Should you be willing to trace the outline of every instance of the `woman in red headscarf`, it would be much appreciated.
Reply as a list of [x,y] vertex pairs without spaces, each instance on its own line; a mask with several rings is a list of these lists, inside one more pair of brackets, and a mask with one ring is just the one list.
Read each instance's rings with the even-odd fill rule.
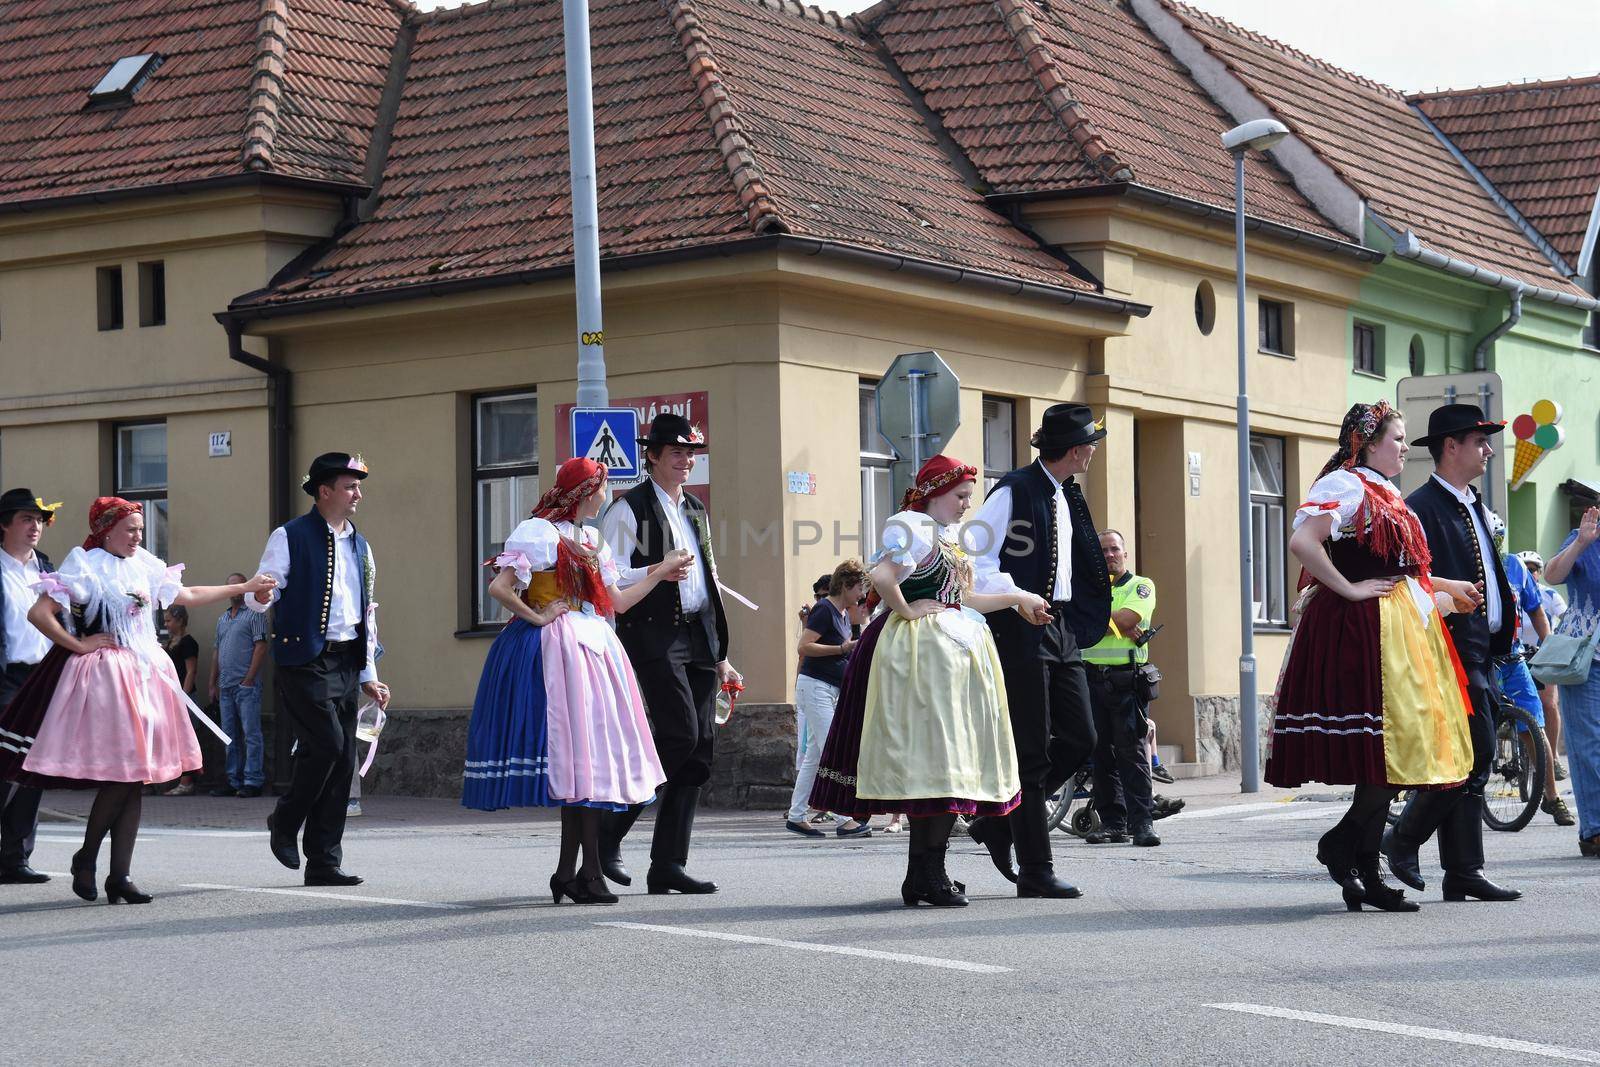
[[1350,810],[1319,842],[1317,854],[1353,912],[1367,905],[1387,911],[1416,911],[1418,906],[1382,880],[1378,864],[1380,841],[1391,802],[1400,788],[1451,786],[1467,778],[1473,763],[1464,673],[1439,614],[1448,610],[1470,610],[1476,591],[1468,584],[1429,576],[1430,555],[1423,528],[1390,479],[1400,476],[1409,447],[1401,414],[1382,402],[1352,405],[1343,422],[1339,448],[1326,464],[1296,514],[1289,548],[1305,569],[1302,609],[1279,682],[1265,777],[1273,786],[1296,787],[1309,781],[1356,786]]
[[84,900],[97,900],[95,868],[102,839],[111,836],[110,874],[104,885],[109,903],[146,903],[151,900],[128,879],[145,783],[169,781],[201,768],[202,760],[182,686],[156,634],[155,612],[176,605],[197,606],[270,589],[274,581],[264,576],[225,586],[185,587],[181,580],[182,565],[170,566],[141,547],[144,525],[142,504],[104,496],[90,506],[90,536],[34,587],[41,595],[29,612],[29,621],[56,644],[0,718],[0,777],[42,788],[96,788],[82,847],[72,858],[72,890]]
[[983,612],[1042,607],[1042,600],[1028,592],[983,596],[972,591],[972,567],[959,543],[957,526],[973,498],[977,468],[937,455],[924,464],[902,502],[902,510],[888,520],[871,578],[888,609],[863,631],[846,674],[810,800],[811,807],[863,819],[877,813],[904,813],[911,819],[908,868],[901,890],[905,905],[965,906],[964,886],[949,879],[945,866],[946,845],[957,814],[1002,815],[1016,806],[1020,788],[1001,666]]
[[562,464],[555,481],[489,564],[497,571],[488,591],[513,617],[489,649],[470,721],[462,803],[483,811],[523,805],[562,807],[561,852],[550,887],[555,903],[568,896],[576,903],[616,903],[599,869],[598,813],[650,801],[665,778],[653,743],[634,672],[611,626],[612,614],[627,610],[681,564],[674,552],[628,589],[617,589],[619,572],[608,548],[586,521],[597,517],[605,501],[606,468],[582,457]]

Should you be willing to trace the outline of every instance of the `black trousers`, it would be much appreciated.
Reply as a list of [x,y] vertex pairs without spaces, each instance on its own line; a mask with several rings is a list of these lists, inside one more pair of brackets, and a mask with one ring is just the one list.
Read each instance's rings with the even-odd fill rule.
[[1064,621],[1063,604],[1053,604],[1054,619],[1044,627],[1036,650],[1024,632],[1013,628],[1031,625],[1011,611],[996,630],[997,648],[1002,664],[1022,788],[1052,792],[1079,771],[1095,750],[1096,734],[1085,668],[1075,637]]
[[274,820],[279,829],[297,834],[304,827],[303,846],[308,870],[324,870],[340,867],[347,805],[356,764],[355,724],[358,705],[362,651],[359,639],[327,646],[317,658],[302,666],[277,668],[276,675],[280,709],[286,713],[295,739],[289,787],[276,806]]
[[1086,664],[1097,741],[1094,751],[1093,782],[1093,805],[1105,827],[1122,829],[1142,827],[1152,822],[1152,787],[1147,743],[1148,723],[1135,691],[1135,668],[1126,665],[1106,666]]
[[1443,871],[1466,874],[1481,870],[1485,862],[1481,810],[1482,799],[1490,776],[1497,735],[1496,715],[1500,696],[1492,669],[1467,665],[1468,693],[1472,708],[1469,724],[1474,760],[1471,775],[1459,790],[1461,794],[1454,817],[1446,817],[1438,829],[1440,863]]
[[688,619],[679,626],[670,643],[660,655],[630,655],[639,684],[657,751],[669,785],[699,787],[709,780],[713,757],[715,729],[715,702],[719,686],[715,661],[703,626],[697,619]]
[[[0,868],[13,868],[27,865],[34,848],[42,789],[0,782]],[[0,711],[7,707],[33,670],[33,664],[12,663],[0,668]]]

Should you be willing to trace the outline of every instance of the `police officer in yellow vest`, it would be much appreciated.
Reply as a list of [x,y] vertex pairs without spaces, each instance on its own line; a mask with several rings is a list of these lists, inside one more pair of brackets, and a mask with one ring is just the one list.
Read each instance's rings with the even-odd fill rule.
[[1086,839],[1092,844],[1127,842],[1131,828],[1133,844],[1144,847],[1160,845],[1159,837],[1153,832],[1151,771],[1147,741],[1148,722],[1136,689],[1136,668],[1148,660],[1148,649],[1137,640],[1150,628],[1156,601],[1154,581],[1129,572],[1123,535],[1108,529],[1098,537],[1112,585],[1111,620],[1104,638],[1084,653],[1097,739],[1093,762],[1093,805],[1101,820],[1101,829]]

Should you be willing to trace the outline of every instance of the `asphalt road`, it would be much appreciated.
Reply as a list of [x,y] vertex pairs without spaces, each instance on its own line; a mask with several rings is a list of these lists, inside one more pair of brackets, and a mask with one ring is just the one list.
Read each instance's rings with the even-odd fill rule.
[[[966,910],[904,909],[898,898],[906,835],[813,842],[784,834],[778,816],[711,814],[700,821],[692,870],[723,885],[714,897],[648,897],[635,885],[614,908],[552,907],[545,886],[555,861],[555,824],[520,812],[478,817],[447,802],[373,799],[346,835],[347,866],[369,878],[355,890],[308,890],[271,859],[259,820],[268,801],[149,801],[135,879],[158,899],[145,907],[82,904],[71,896],[64,873],[82,830],[68,821],[45,825],[34,865],[64,876],[43,887],[0,887],[0,939],[8,1006],[0,1059],[5,1064],[862,1064],[1348,1064],[1600,1063],[1600,1031],[1592,1010],[1600,990],[1600,864],[1578,857],[1573,834],[1541,819],[1520,834],[1490,834],[1491,875],[1527,892],[1518,904],[1443,904],[1434,875],[1418,915],[1349,914],[1312,859],[1313,843],[1341,806],[1220,797],[1214,806],[1161,822],[1162,848],[1092,847],[1058,834],[1057,867],[1086,891],[1079,901],[1015,900],[976,846],[962,838],[950,866],[974,898]],[[628,850],[636,875],[644,870],[645,833]],[[86,797],[47,800],[69,810]]]

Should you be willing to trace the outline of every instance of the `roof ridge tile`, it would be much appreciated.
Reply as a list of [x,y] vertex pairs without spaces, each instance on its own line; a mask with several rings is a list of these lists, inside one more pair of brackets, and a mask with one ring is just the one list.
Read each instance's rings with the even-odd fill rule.
[[[710,45],[709,39],[691,0],[666,0],[667,11],[684,52],[700,103],[711,125],[717,148],[723,159],[752,231],[757,234],[791,232],[777,207],[755,154],[751,140],[746,134]],[[791,4],[795,0],[777,0]]]
[[1003,24],[1019,50],[1044,95],[1047,106],[1088,160],[1104,176],[1111,181],[1133,181],[1133,168],[1117,156],[1088,116],[1082,104],[1068,93],[1065,80],[1047,54],[1048,47],[1031,14],[1024,5],[1024,0],[993,0]]
[[756,4],[774,11],[797,17],[831,28],[848,32],[856,32],[858,28],[850,16],[843,16],[831,10],[825,10],[815,5],[804,5],[795,0],[751,0]]
[[1404,99],[1400,91],[1384,83],[1348,70],[1262,33],[1243,27],[1224,18],[1202,10],[1180,0],[1161,0],[1167,5],[1196,20],[1203,21],[1292,57],[1334,76],[1360,84],[1370,89],[1398,99]]
[[244,143],[240,161],[245,169],[253,171],[271,170],[286,68],[288,21],[288,0],[260,0],[256,34],[256,50],[252,65],[249,108],[246,119]]
[[1476,96],[1494,96],[1526,91],[1556,91],[1564,89],[1593,86],[1600,86],[1600,73],[1573,75],[1565,78],[1439,90],[1407,94],[1407,101],[1415,102]]

